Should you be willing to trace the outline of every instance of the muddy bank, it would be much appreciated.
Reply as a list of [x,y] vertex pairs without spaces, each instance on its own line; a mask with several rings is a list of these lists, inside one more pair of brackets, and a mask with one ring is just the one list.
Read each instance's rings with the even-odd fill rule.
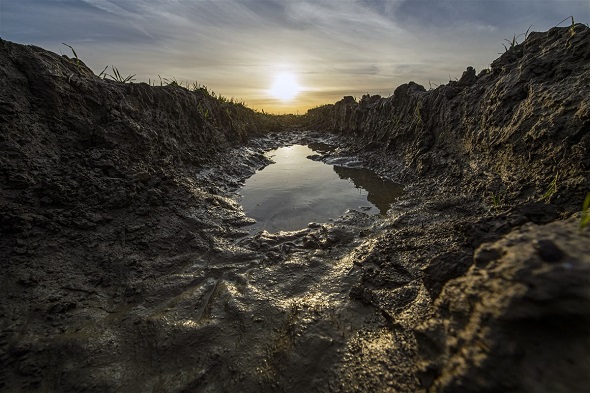
[[471,193],[488,193],[508,203],[521,199],[542,197],[557,175],[559,186],[550,201],[574,210],[579,208],[580,194],[589,189],[590,107],[588,95],[590,48],[588,42],[590,31],[586,26],[579,24],[569,28],[554,28],[544,33],[532,32],[522,44],[515,46],[491,63],[490,68],[477,72],[469,66],[460,79],[430,90],[413,82],[397,87],[391,97],[365,96],[357,102],[350,96],[336,103],[310,110],[306,119],[309,128],[327,130],[349,137],[349,141],[361,151],[382,152],[385,167],[392,159],[401,163],[402,177],[441,177],[448,183],[464,187]]
[[[407,183],[407,198],[394,207],[387,225],[373,241],[354,251],[362,278],[350,295],[383,311],[396,331],[414,331],[419,368],[414,374],[424,390],[443,391],[583,391],[587,383],[590,336],[584,332],[589,314],[581,309],[588,300],[588,235],[577,230],[578,217],[549,227],[537,226],[564,218],[579,210],[585,194],[590,188],[589,29],[581,24],[570,28],[556,28],[544,33],[532,33],[523,44],[513,47],[478,74],[469,67],[458,81],[429,90],[412,82],[397,88],[391,97],[364,96],[359,102],[348,96],[336,103],[309,111],[305,124],[312,129],[325,129],[342,136],[351,154],[362,156],[373,169]],[[576,236],[575,244],[558,244],[571,236]]]
[[[7,89],[0,92],[1,239],[0,244],[0,390],[5,391],[253,392],[584,391],[589,383],[590,243],[575,214],[589,185],[588,124],[589,29],[578,25],[573,31],[566,28],[535,34],[496,60],[487,74],[468,70],[461,80],[428,92],[414,84],[401,86],[391,98],[364,97],[359,103],[349,99],[313,111],[299,119],[263,115],[207,95],[206,91],[110,82],[97,77],[81,63],[35,48],[0,41],[0,75]],[[236,190],[248,176],[269,163],[262,153],[278,146],[324,142],[335,147],[316,159],[345,161],[351,157],[406,185],[406,193],[383,218],[351,211],[330,223],[313,223],[299,231],[246,237],[242,226],[250,222],[237,202]],[[541,199],[558,172],[557,189],[549,198]]]

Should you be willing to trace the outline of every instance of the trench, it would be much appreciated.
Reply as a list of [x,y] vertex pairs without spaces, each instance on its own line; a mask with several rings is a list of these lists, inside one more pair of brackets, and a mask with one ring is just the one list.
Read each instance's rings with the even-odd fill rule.
[[[580,215],[561,221],[578,210],[588,189],[587,89],[588,29],[572,21],[572,26],[529,35],[526,44],[512,47],[479,76],[469,67],[460,80],[428,90],[414,83],[399,86],[390,98],[364,96],[358,103],[352,97],[308,111],[303,123],[319,131],[306,133],[298,119],[261,116],[242,105],[215,98],[203,89],[191,92],[176,85],[152,87],[139,83],[122,84],[94,77],[82,62],[1,40],[3,90],[0,171],[3,177],[0,207],[1,238],[0,315],[0,391],[38,392],[344,392],[493,391],[586,391],[588,356],[588,230],[580,227]],[[364,197],[321,218],[316,213],[289,228],[249,227],[255,221],[264,226],[268,218],[255,216],[237,194],[251,175],[270,169],[268,151],[294,145],[307,146],[316,152],[312,160]],[[357,177],[363,164],[391,179],[403,179],[405,194],[391,203],[372,196],[372,175]],[[307,189],[300,198],[306,207],[319,204]],[[333,191],[320,212],[336,204]],[[521,95],[523,86],[538,94]]]

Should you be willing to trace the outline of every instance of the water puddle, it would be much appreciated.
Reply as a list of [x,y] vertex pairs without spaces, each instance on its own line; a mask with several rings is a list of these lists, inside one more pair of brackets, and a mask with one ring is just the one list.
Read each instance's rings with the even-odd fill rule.
[[309,146],[297,145],[281,147],[266,154],[275,162],[250,177],[239,191],[242,205],[247,216],[255,219],[257,223],[244,228],[253,234],[262,230],[272,232],[298,230],[306,227],[311,222],[326,222],[343,214],[349,209],[355,209],[371,214],[385,215],[392,202],[402,194],[402,185],[382,179],[373,172],[365,168],[331,165],[307,158],[327,151],[329,147],[315,144]]

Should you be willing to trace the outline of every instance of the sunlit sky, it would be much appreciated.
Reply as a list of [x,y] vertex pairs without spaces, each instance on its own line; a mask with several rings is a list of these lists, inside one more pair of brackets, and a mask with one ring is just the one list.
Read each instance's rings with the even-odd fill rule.
[[[249,107],[273,113],[304,113],[307,108],[337,101],[345,95],[360,96],[367,93],[389,96],[398,85],[412,81],[425,85],[445,83],[460,76],[467,66],[474,66],[477,71],[488,66],[503,50],[502,41],[524,32],[532,24],[532,31],[545,31],[572,14],[577,22],[590,23],[590,0],[564,0],[0,0],[0,37],[6,40],[39,46],[57,53],[72,54],[63,42],[73,46],[80,58],[98,74],[105,66],[115,65],[123,75],[136,74],[136,82],[173,78],[180,82],[197,82],[226,97],[245,101]],[[277,85],[282,83],[294,91],[277,94]]]

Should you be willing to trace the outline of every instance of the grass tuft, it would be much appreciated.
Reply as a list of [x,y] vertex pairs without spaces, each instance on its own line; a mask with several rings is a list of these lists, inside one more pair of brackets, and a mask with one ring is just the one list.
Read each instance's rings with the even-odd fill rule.
[[492,206],[496,213],[499,213],[502,205],[503,204],[502,199],[499,194],[496,194],[490,191],[488,191],[484,193],[484,198],[487,193],[487,195]]
[[552,198],[557,191],[557,182],[559,178],[559,172],[557,172],[554,178],[551,183],[550,183],[548,188],[544,195],[539,199],[539,201],[543,201],[546,203],[550,203]]
[[417,123],[420,126],[424,126],[424,122],[422,118],[422,103],[420,100],[416,105],[414,112],[414,119]]
[[590,222],[590,193],[589,191],[586,195],[583,203],[582,212],[580,223],[580,230],[583,231]]
[[530,25],[526,32],[518,35],[513,35],[513,37],[511,40],[507,39],[504,39],[504,41],[508,42],[509,46],[507,47],[503,42],[502,44],[504,47],[506,52],[518,45],[521,44],[517,41],[520,37],[524,37],[523,41],[526,40],[529,34],[532,27],[532,25]]
[[99,78],[103,78],[103,80],[106,76],[106,71],[108,67],[108,64],[98,75]]
[[570,28],[572,28],[575,24],[575,22],[573,16],[569,16],[567,17],[561,21],[555,26],[553,27],[557,27],[561,25],[561,24],[569,19],[571,20],[571,23]]
[[103,74],[103,79],[107,79],[105,78],[108,77],[117,82],[124,83],[131,82],[136,79],[134,78],[136,74],[129,75],[125,77],[122,76],[119,71],[115,66],[111,66],[112,71],[112,75],[110,74],[106,74],[105,72],[107,68],[104,69],[99,76]]
[[208,108],[205,108],[199,103],[197,108],[202,118],[207,119],[209,118],[209,112]]

